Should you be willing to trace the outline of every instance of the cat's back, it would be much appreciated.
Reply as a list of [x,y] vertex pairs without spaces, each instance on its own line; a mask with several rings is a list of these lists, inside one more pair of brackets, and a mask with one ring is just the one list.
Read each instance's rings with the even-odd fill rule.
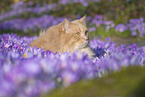
[[61,24],[63,23],[59,23],[59,24],[52,26],[45,30],[40,32],[39,38],[40,37],[44,37],[47,36],[45,37],[55,35],[59,34],[61,28]]
[[37,40],[31,41],[33,42],[29,45],[32,47],[36,46],[37,47],[41,47],[43,49],[48,50],[48,49],[54,52],[58,52],[60,47],[60,42],[59,44],[60,41],[59,36],[60,38],[61,30],[60,32],[61,27],[61,23],[58,24],[53,26],[48,28],[48,29],[45,30],[40,32],[39,38],[35,39]]

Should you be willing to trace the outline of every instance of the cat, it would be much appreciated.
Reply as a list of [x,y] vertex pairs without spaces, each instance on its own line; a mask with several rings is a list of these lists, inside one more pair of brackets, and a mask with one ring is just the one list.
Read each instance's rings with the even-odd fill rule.
[[89,43],[88,34],[88,30],[85,22],[86,16],[85,16],[80,19],[76,20],[75,20],[71,22],[67,19],[64,19],[64,21],[47,29],[45,30],[47,31],[41,31],[39,36],[40,37],[30,43],[30,46],[33,47],[35,46],[45,50],[49,50],[55,53],[58,52],[56,53],[62,52],[60,53],[69,52],[74,53],[77,49],[80,53],[85,52],[90,57],[94,56],[95,55],[93,51],[90,48],[88,44]]

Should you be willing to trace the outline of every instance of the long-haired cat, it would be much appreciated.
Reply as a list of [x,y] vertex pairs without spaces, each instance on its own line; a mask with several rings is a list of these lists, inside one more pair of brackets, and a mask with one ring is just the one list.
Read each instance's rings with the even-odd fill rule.
[[94,55],[94,54],[90,48],[89,49],[88,42],[89,42],[88,37],[88,30],[86,26],[85,20],[86,16],[85,16],[78,20],[75,20],[71,22],[70,21],[66,19],[62,22],[49,28],[45,31],[40,33],[40,37],[30,43],[30,46],[33,47],[35,46],[45,50],[49,50],[55,53],[58,52],[64,53],[65,52],[72,52],[72,53],[76,51],[77,50],[81,52],[83,52],[87,53],[90,57]]

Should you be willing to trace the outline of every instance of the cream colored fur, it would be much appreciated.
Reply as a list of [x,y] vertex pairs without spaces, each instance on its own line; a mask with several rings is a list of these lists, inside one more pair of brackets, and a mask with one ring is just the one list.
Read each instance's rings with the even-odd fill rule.
[[38,38],[30,43],[30,46],[33,47],[35,46],[45,50],[49,50],[55,53],[58,52],[64,53],[65,52],[72,52],[72,53],[78,50],[81,52],[86,52],[90,57],[94,54],[90,48],[89,49],[88,42],[88,33],[86,34],[85,32],[88,30],[86,26],[85,19],[86,18],[85,16],[78,20],[75,20],[71,22],[70,21],[66,19],[62,22],[57,25],[53,26],[49,28],[45,31],[41,31],[40,34],[39,38]]

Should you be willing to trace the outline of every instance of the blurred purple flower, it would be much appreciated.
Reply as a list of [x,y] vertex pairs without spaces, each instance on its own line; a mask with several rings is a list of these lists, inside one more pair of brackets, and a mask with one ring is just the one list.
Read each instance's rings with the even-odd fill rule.
[[123,32],[128,29],[126,27],[124,24],[119,24],[115,26],[115,30],[120,31],[118,32]]
[[90,32],[96,31],[96,28],[94,27],[90,27],[89,29],[89,33]]

